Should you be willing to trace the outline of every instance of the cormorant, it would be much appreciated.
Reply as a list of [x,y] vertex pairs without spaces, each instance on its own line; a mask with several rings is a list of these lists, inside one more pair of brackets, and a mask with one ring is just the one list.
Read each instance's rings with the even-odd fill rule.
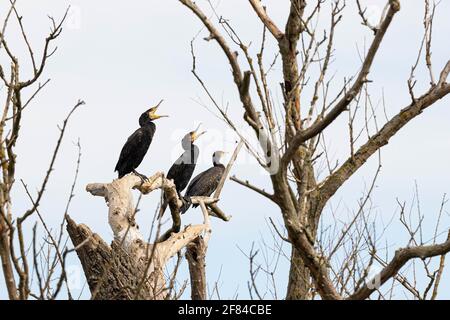
[[157,109],[162,102],[162,100],[154,107],[153,107],[141,114],[139,121],[140,128],[135,131],[128,139],[121,151],[120,156],[114,171],[118,171],[118,177],[121,178],[125,175],[132,172],[138,175],[142,178],[146,178],[144,175],[137,173],[135,169],[139,166],[148,150],[153,138],[157,126],[152,121],[165,116],[156,114]]
[[[167,179],[173,179],[178,195],[185,189],[189,182],[192,176],[195,169],[199,153],[199,149],[194,143],[198,138],[206,132],[206,131],[199,133],[200,124],[195,131],[192,131],[185,135],[181,143],[182,147],[185,151],[181,155],[173,164],[169,170],[167,175]],[[161,207],[160,216],[164,216],[163,215],[167,207],[167,203],[165,199]]]
[[[196,176],[190,183],[188,187],[184,197],[185,203],[181,209],[181,213],[184,214],[189,208],[191,204],[190,198],[196,196],[203,196],[208,197],[216,190],[225,170],[225,166],[221,162],[222,157],[224,156],[225,152],[221,151],[216,151],[213,155],[213,167],[212,167]],[[194,203],[193,207],[197,207],[199,205]]]
[[180,193],[185,189],[189,182],[191,178],[195,168],[199,153],[199,149],[194,143],[198,138],[206,132],[206,131],[199,133],[200,124],[195,131],[192,131],[185,135],[182,141],[182,148],[186,151],[177,159],[169,170],[167,176],[168,179],[173,179],[174,183],[175,183],[177,192]]

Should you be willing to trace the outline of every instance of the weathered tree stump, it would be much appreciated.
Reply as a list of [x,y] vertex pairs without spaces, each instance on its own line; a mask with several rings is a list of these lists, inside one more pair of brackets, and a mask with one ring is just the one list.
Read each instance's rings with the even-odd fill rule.
[[[157,173],[142,184],[141,178],[131,174],[110,183],[100,183],[90,184],[86,187],[87,191],[96,196],[104,197],[109,208],[108,213],[108,220],[115,237],[110,246],[99,236],[94,233],[85,225],[75,223],[71,218],[67,216],[67,230],[80,260],[92,295],[92,299],[120,299],[124,300],[139,299],[165,299],[169,291],[164,276],[164,268],[168,260],[194,240],[205,234],[205,239],[209,238],[210,231],[208,205],[216,202],[217,200],[198,198],[193,199],[194,203],[200,203],[204,218],[204,224],[186,226],[181,232],[169,232],[175,229],[179,230],[179,226],[173,226],[162,241],[152,243],[146,243],[135,221],[135,209],[131,189],[137,189],[146,194],[157,189],[162,189],[168,202],[173,216],[178,215],[182,203],[171,180],[165,179],[162,173]],[[174,221],[180,221],[178,216]]]

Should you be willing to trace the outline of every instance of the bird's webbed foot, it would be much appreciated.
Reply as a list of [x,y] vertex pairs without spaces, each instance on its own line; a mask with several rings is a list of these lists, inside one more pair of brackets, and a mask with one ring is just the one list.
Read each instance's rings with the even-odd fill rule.
[[148,177],[140,173],[135,170],[133,170],[133,173],[139,177],[141,178],[143,184],[144,183],[147,181],[148,181]]

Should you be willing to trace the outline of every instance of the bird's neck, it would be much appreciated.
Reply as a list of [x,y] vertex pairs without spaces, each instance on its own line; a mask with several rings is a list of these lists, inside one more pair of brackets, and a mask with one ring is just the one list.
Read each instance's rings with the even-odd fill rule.
[[195,147],[195,146],[191,141],[187,142],[186,143],[186,139],[183,139],[181,145],[182,143],[182,146],[183,150],[188,151],[192,151]]
[[197,146],[191,143],[189,148],[185,148],[184,157],[189,159],[189,161],[188,163],[194,164],[196,163],[199,152],[199,150]]
[[151,119],[145,118],[147,119],[143,120],[140,119],[139,124],[141,128],[142,126],[142,128],[155,126],[155,125]]
[[221,163],[217,162],[213,162],[214,167],[221,167],[225,168],[225,166]]
[[146,122],[139,125],[141,125],[141,128],[145,129],[150,130],[155,128],[155,124],[151,121]]

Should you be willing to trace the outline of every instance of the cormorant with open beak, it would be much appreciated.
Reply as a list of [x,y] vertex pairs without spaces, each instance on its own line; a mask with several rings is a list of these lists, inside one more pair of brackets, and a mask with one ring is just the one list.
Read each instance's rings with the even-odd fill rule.
[[[196,196],[201,196],[208,197],[216,190],[223,175],[225,170],[225,166],[220,162],[226,152],[220,151],[216,151],[213,155],[213,167],[212,167],[196,176],[190,183],[188,187],[184,197],[185,203],[181,209],[181,213],[184,214],[189,208],[191,204],[190,198]],[[194,203],[193,207],[197,207],[199,205]]]
[[[194,172],[196,165],[199,153],[199,149],[194,143],[198,138],[206,132],[206,131],[199,132],[200,127],[200,123],[196,130],[190,132],[184,136],[181,142],[184,152],[180,156],[173,164],[169,170],[167,175],[167,179],[173,179],[177,192],[181,199],[181,192],[185,189],[189,182]],[[161,207],[160,216],[163,215],[167,207],[167,203],[168,202],[164,201]]]
[[168,117],[164,115],[157,115],[156,112],[163,99],[154,107],[153,107],[141,114],[139,121],[140,128],[135,131],[128,139],[121,151],[120,156],[114,171],[118,171],[118,177],[121,178],[125,175],[132,172],[144,179],[147,178],[143,175],[138,173],[136,169],[141,163],[148,150],[153,138],[156,128],[156,127],[153,121],[162,117]]

